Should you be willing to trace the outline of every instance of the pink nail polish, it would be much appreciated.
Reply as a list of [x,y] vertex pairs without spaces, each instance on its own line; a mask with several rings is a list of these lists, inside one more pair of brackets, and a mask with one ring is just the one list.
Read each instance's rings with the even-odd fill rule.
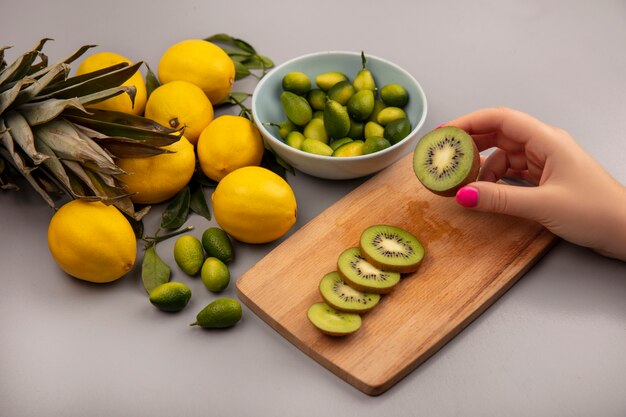
[[446,124],[444,123],[441,124],[435,127],[435,129],[438,129],[444,126]]
[[465,186],[458,190],[455,197],[457,202],[461,205],[465,207],[473,207],[477,205],[478,201],[478,190],[474,187],[469,186]]

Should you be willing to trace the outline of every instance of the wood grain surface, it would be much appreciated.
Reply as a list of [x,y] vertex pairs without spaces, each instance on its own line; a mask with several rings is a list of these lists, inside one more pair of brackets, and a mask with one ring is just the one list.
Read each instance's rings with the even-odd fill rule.
[[[458,206],[453,199],[436,196],[424,188],[412,173],[410,154],[370,179],[320,214],[287,239],[239,278],[236,285],[239,296],[247,306],[294,345],[338,376],[368,395],[377,395],[386,391],[462,330],[517,281],[555,242],[556,237],[538,224],[509,216],[474,212]],[[323,275],[336,269],[337,256],[346,248],[357,245],[361,231],[372,224],[393,224],[411,231],[426,247],[426,254],[418,272],[406,275],[391,293],[383,297],[377,307],[363,316],[363,326],[354,334],[340,339],[321,334],[307,319],[306,313],[309,305],[322,300],[317,287]]]

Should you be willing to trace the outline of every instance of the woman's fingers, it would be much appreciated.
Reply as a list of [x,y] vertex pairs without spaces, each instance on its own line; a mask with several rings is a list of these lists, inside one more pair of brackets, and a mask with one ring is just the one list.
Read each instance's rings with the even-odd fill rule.
[[487,135],[496,133],[496,138],[498,142],[498,146],[502,148],[502,140],[524,145],[533,140],[551,141],[554,135],[553,128],[525,113],[515,110],[507,108],[488,108],[473,112],[450,121],[444,124],[458,127],[481,140],[484,138],[484,143],[494,139]]
[[[484,181],[494,182],[505,176],[528,171],[526,155],[523,153],[510,153],[500,149],[496,149],[482,161],[481,168],[478,179]],[[515,175],[518,177],[521,175]]]

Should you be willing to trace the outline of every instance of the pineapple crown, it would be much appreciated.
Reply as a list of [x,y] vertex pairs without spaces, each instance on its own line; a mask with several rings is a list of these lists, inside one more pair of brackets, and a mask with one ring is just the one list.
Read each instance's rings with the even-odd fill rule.
[[5,60],[5,51],[10,47],[0,47],[0,189],[18,189],[11,176],[19,173],[29,184],[51,207],[55,207],[54,196],[65,193],[74,198],[102,201],[116,206],[129,216],[139,219],[148,209],[137,212],[117,175],[124,173],[115,163],[115,158],[134,157],[148,157],[166,152],[162,147],[177,141],[182,134],[181,130],[170,129],[143,117],[114,111],[91,109],[84,107],[121,94],[128,94],[134,101],[135,87],[121,85],[141,67],[142,61],[132,65],[122,63],[79,76],[69,77],[70,64],[95,45],[85,45],[69,56],[49,66],[48,58],[42,51],[44,44],[51,39],[46,38],[9,64]]

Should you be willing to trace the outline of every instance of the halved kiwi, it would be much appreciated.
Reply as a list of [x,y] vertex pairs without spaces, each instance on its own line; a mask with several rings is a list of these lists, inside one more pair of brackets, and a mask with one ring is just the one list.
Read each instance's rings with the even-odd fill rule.
[[476,180],[480,166],[480,158],[478,150],[471,136],[461,129],[451,126],[446,126],[434,130],[423,136],[418,142],[414,151],[413,168],[416,176],[425,187],[436,194],[444,196],[454,196],[459,189],[465,185]]
[[361,317],[357,314],[340,312],[323,302],[319,302],[310,306],[307,312],[307,316],[310,322],[322,332],[328,335],[335,336],[344,336],[356,332],[361,326],[362,322]]
[[359,247],[361,255],[371,264],[377,268],[387,271],[394,271],[400,273],[406,273],[416,271],[425,253],[424,248],[417,238],[409,232],[399,227],[390,225],[374,225],[365,229],[362,233],[360,237]]
[[400,273],[382,270],[369,263],[359,250],[359,248],[354,247],[345,250],[339,255],[337,264],[338,268],[338,272],[342,279],[351,287],[357,290],[370,293],[383,294],[390,292],[395,285],[400,281]]
[[323,299],[328,305],[342,312],[355,313],[364,313],[370,310],[376,306],[380,299],[380,295],[373,293],[366,293],[356,290],[345,283],[338,272],[334,271],[325,275],[320,282],[319,289]]

